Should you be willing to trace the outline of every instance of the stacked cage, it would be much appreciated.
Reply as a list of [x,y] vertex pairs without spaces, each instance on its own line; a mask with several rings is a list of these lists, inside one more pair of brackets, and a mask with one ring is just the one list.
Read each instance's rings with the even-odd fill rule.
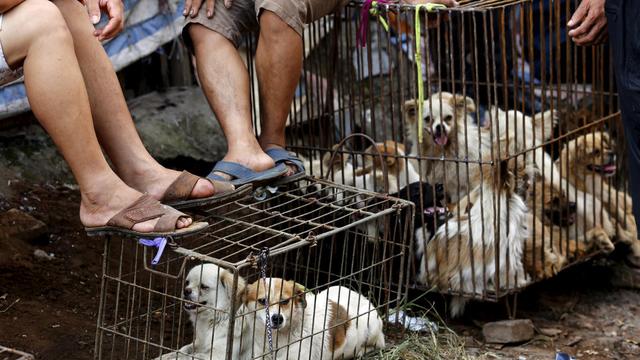
[[404,304],[407,288],[406,270],[414,208],[410,202],[319,180],[303,180],[288,188],[279,188],[261,200],[250,197],[203,211],[198,221],[208,221],[209,227],[197,236],[153,241],[113,238],[106,238],[95,358],[102,359],[256,359],[268,358],[311,359],[344,359],[379,351],[386,346],[385,334],[390,328],[386,318]]
[[[638,263],[640,251],[622,164],[625,152],[609,51],[606,46],[576,47],[568,36],[566,24],[579,1],[553,1],[461,0],[459,8],[415,7],[391,1],[353,2],[341,12],[311,24],[305,37],[305,67],[289,119],[288,133],[289,147],[305,159],[309,174],[361,189],[379,191],[412,201],[417,209],[413,234],[415,246],[409,272],[412,286],[453,295],[451,313],[459,316],[467,299],[494,300],[558,273],[569,266],[613,250],[616,241],[624,245],[630,261]],[[334,151],[342,161],[332,160]]]

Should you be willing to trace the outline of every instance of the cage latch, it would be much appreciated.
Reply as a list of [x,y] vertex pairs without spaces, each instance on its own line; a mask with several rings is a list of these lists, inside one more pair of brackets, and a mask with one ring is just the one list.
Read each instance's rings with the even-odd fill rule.
[[308,236],[306,237],[305,241],[309,242],[310,243],[310,247],[314,247],[317,246],[317,240],[316,236],[314,232],[310,232]]

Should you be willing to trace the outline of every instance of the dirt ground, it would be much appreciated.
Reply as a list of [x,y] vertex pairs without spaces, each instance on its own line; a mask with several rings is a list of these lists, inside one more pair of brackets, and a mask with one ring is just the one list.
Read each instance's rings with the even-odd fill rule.
[[[30,214],[48,225],[48,235],[34,241],[10,240],[0,244],[0,344],[32,353],[39,359],[92,359],[100,282],[102,241],[84,236],[77,216],[79,199],[76,189],[68,186],[35,185],[16,182],[10,185],[13,195],[9,198],[0,198],[0,211],[17,208]],[[554,359],[555,350],[564,351],[580,359],[640,359],[640,291],[610,285],[615,276],[609,261],[601,261],[570,269],[556,279],[535,286],[518,295],[517,318],[531,318],[539,332],[531,342],[517,346],[497,347],[484,344],[480,328],[484,322],[506,318],[505,304],[470,304],[466,318],[447,323],[463,342],[469,356],[490,359]],[[51,259],[36,258],[33,254],[37,248],[54,255]],[[443,358],[435,354],[421,354],[417,358]]]

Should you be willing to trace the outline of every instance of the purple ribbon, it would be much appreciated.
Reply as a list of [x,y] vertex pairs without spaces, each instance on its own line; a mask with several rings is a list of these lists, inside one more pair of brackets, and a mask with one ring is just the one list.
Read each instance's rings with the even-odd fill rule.
[[164,250],[168,240],[164,237],[158,237],[154,239],[139,239],[139,243],[144,246],[149,247],[153,247],[157,248],[156,254],[151,262],[152,265],[157,265],[159,262]]
[[369,20],[371,13],[372,8],[378,4],[389,4],[393,2],[393,0],[364,0],[361,11],[360,16],[360,23],[359,27],[357,31],[357,36],[356,41],[358,46],[362,47],[366,47],[367,36],[369,29]]

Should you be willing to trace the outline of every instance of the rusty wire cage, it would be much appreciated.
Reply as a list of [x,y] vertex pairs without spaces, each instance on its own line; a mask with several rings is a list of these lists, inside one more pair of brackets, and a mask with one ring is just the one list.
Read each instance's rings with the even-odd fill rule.
[[[390,2],[376,2],[368,12],[359,1],[308,26],[304,35],[305,66],[288,121],[288,147],[304,158],[309,175],[364,189],[393,194],[416,203],[415,248],[409,271],[412,286],[454,295],[452,313],[459,314],[466,298],[495,300],[555,274],[562,269],[612,249],[616,240],[631,247],[630,257],[640,255],[623,171],[616,171],[624,161],[624,140],[620,125],[613,71],[607,46],[578,47],[568,38],[566,24],[578,0],[462,0],[457,9],[427,9]],[[259,103],[256,77],[250,66],[253,82],[254,124],[259,128]],[[382,151],[383,162],[371,155]],[[253,40],[247,40],[247,49],[253,48]],[[378,144],[373,148],[367,138]]]
[[[319,358],[303,354],[311,348],[338,351],[343,337],[333,334],[353,335],[348,329],[388,326],[387,316],[404,304],[407,290],[407,272],[414,207],[411,202],[320,180],[303,180],[288,189],[282,189],[262,200],[250,196],[232,203],[203,211],[201,220],[209,222],[209,228],[199,235],[170,241],[153,266],[154,250],[131,239],[106,238],[95,356],[100,359],[252,359],[275,353],[278,358],[301,350],[288,358]],[[379,339],[345,352],[344,358],[352,358],[354,353],[376,352],[382,343]],[[271,320],[270,324],[289,323],[286,334],[284,325],[268,334],[266,320],[281,315],[287,320]],[[296,282],[277,286],[273,277]],[[336,340],[323,348],[324,338]],[[266,314],[263,304],[270,303],[270,315]],[[271,289],[265,299],[265,286]],[[298,307],[301,298],[306,302]],[[304,327],[304,320],[312,327]]]
[[36,358],[33,355],[14,349],[2,346],[0,346],[0,359],[7,360],[32,360]]

